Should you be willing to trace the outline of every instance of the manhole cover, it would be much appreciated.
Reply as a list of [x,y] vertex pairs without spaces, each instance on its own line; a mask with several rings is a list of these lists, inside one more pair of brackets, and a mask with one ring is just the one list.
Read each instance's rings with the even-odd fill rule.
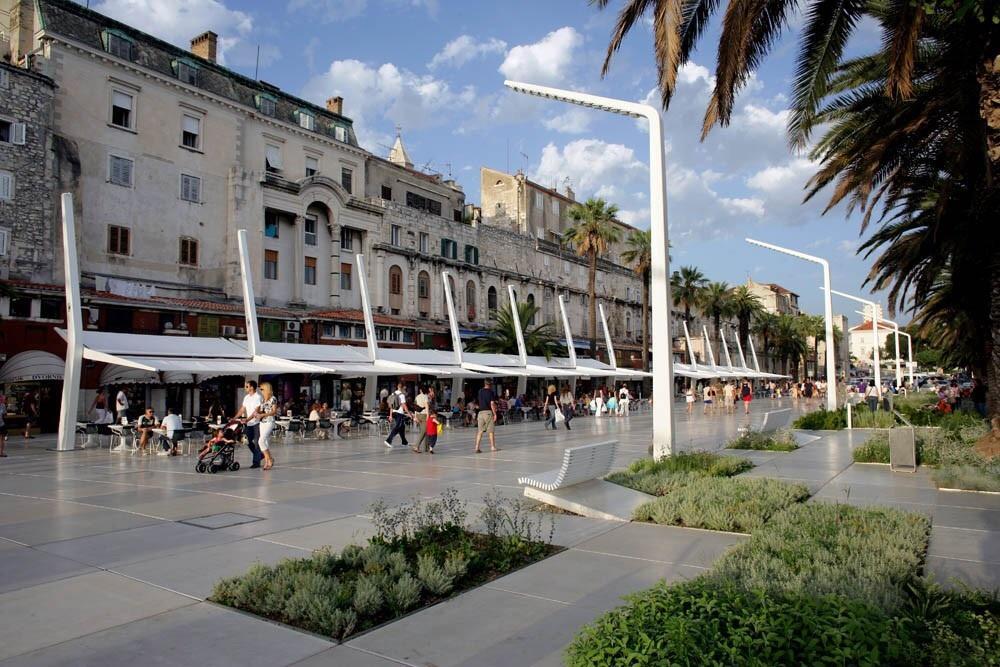
[[192,518],[179,521],[179,523],[200,527],[213,530],[262,520],[262,517],[253,516],[237,513],[221,513],[205,516]]

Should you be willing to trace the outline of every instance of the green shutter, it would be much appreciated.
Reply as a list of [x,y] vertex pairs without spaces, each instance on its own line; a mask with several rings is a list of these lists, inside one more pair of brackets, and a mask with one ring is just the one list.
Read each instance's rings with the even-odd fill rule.
[[447,243],[448,239],[441,238],[441,249],[440,253],[442,257],[447,257]]
[[217,337],[219,334],[219,318],[212,316],[203,316],[198,317],[197,332],[197,336],[210,337]]

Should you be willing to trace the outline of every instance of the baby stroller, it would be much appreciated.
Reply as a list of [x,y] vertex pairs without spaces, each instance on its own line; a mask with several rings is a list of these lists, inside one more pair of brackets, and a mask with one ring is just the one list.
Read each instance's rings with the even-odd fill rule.
[[243,422],[231,421],[224,427],[222,439],[210,442],[210,448],[200,456],[196,465],[196,472],[201,473],[208,472],[214,474],[221,470],[239,471],[240,465],[235,459],[235,447],[242,440],[244,428]]

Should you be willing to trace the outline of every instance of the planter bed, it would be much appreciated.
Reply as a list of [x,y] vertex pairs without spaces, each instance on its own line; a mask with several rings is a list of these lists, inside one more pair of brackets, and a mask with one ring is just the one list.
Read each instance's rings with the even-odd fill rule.
[[768,434],[752,431],[748,431],[726,444],[726,449],[733,449],[763,451],[790,452],[799,448],[790,431],[779,431]]

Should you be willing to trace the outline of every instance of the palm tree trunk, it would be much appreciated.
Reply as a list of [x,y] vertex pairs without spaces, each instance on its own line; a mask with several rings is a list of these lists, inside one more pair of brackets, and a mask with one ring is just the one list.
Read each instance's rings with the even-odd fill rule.
[[[989,178],[992,184],[1000,175],[1000,54],[996,53],[1000,49],[1000,45],[995,42],[988,45],[985,51],[986,57],[978,76],[980,91],[980,113],[984,121],[989,165]],[[990,303],[989,314],[991,334],[987,341],[989,346],[987,378],[988,396],[988,415],[992,417],[1000,415],[1000,251],[994,249],[990,271]],[[992,205],[996,207],[998,195],[995,187],[990,188]]]
[[642,323],[642,370],[649,372],[649,312],[650,290],[650,276],[648,270],[643,278],[643,300]]
[[596,316],[596,279],[597,257],[597,253],[591,250],[590,257],[590,263],[588,279],[589,309],[590,347],[591,357],[597,359]]

